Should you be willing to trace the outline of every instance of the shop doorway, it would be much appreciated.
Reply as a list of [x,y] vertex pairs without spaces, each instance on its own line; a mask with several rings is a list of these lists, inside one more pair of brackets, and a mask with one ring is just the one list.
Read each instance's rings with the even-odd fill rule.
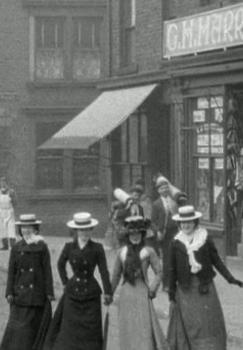
[[237,255],[237,246],[242,240],[242,225],[243,203],[243,84],[228,87],[226,97],[226,174],[226,211],[225,209],[226,217],[226,251],[227,255]]

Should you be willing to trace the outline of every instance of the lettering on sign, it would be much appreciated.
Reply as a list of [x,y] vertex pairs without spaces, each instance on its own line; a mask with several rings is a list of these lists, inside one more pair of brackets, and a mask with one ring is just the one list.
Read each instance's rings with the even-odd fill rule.
[[164,57],[169,58],[175,56],[185,55],[200,52],[213,50],[235,46],[243,45],[243,3],[240,4],[226,7],[215,10],[202,13],[195,15],[173,20],[165,21],[164,26]]

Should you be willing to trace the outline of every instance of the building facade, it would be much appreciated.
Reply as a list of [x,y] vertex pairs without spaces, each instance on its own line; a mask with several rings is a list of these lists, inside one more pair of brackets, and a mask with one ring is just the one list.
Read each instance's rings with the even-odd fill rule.
[[107,71],[107,78],[99,86],[102,90],[127,89],[153,83],[157,86],[147,98],[110,137],[111,153],[111,187],[120,186],[127,188],[139,177],[144,178],[148,192],[152,193],[152,178],[158,171],[167,176],[179,187],[188,193],[190,202],[203,212],[203,222],[214,237],[222,254],[235,255],[242,254],[241,234],[242,228],[242,153],[242,131],[243,115],[242,104],[243,70],[243,38],[242,34],[243,12],[243,1],[206,1],[202,0],[160,1],[110,0],[108,10],[110,27],[108,39],[110,50]]
[[95,146],[87,151],[74,150],[70,151],[66,150],[47,151],[39,150],[38,146],[51,136],[96,98],[100,94],[95,85],[105,72],[105,32],[106,2],[101,0],[93,1],[77,0],[21,0],[3,0],[0,6],[0,131],[0,174],[7,176],[9,182],[16,190],[18,198],[17,214],[25,212],[34,212],[44,221],[44,230],[49,234],[65,234],[65,223],[75,211],[85,210],[93,212],[101,220],[101,232],[105,227],[107,211],[105,207],[106,201],[104,175],[104,168],[99,156],[102,145]]

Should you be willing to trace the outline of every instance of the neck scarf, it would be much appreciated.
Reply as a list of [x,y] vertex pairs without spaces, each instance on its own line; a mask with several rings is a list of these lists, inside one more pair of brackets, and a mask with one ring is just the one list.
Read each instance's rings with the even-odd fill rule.
[[183,243],[186,248],[189,260],[189,264],[191,268],[191,272],[194,274],[198,273],[202,268],[202,265],[196,260],[194,252],[199,250],[205,243],[208,235],[207,230],[199,227],[194,232],[191,238],[193,239],[189,240],[188,238],[188,235],[187,235],[181,231],[175,236],[175,239],[181,241],[179,242]]
[[27,238],[23,238],[25,242],[29,245],[32,244],[36,244],[41,241],[44,241],[44,238],[40,235],[32,234],[31,236]]

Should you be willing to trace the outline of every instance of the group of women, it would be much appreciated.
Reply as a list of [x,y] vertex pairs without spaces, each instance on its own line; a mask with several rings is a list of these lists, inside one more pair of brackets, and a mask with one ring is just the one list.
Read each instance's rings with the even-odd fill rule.
[[[64,289],[63,294],[52,318],[50,302],[54,299],[53,284],[49,251],[43,237],[39,233],[40,223],[33,214],[22,215],[16,224],[21,238],[11,249],[6,294],[6,298],[10,305],[10,315],[2,341],[0,350],[75,350],[103,350],[101,302],[101,289],[94,275],[94,269],[98,267],[103,286],[104,304],[111,305],[117,287],[122,278],[119,300],[118,323],[119,328],[120,350],[209,350],[226,350],[226,334],[222,310],[213,281],[215,274],[214,267],[218,270],[228,282],[242,287],[243,283],[232,276],[220,258],[213,242],[206,230],[199,225],[200,213],[194,210],[194,206],[182,206],[173,218],[178,224],[178,233],[173,240],[170,249],[169,297],[171,304],[171,310],[167,338],[163,333],[154,309],[152,301],[155,297],[162,278],[162,269],[160,260],[153,248],[146,245],[145,238],[149,223],[141,216],[130,216],[125,219],[126,243],[118,250],[111,280],[110,279],[103,245],[92,240],[92,231],[99,222],[88,213],[78,213],[66,224],[72,232],[73,241],[65,244],[58,261],[58,269]],[[70,264],[73,274],[70,279],[67,273],[67,263]],[[148,278],[148,267],[153,269],[154,275],[152,280]]]

